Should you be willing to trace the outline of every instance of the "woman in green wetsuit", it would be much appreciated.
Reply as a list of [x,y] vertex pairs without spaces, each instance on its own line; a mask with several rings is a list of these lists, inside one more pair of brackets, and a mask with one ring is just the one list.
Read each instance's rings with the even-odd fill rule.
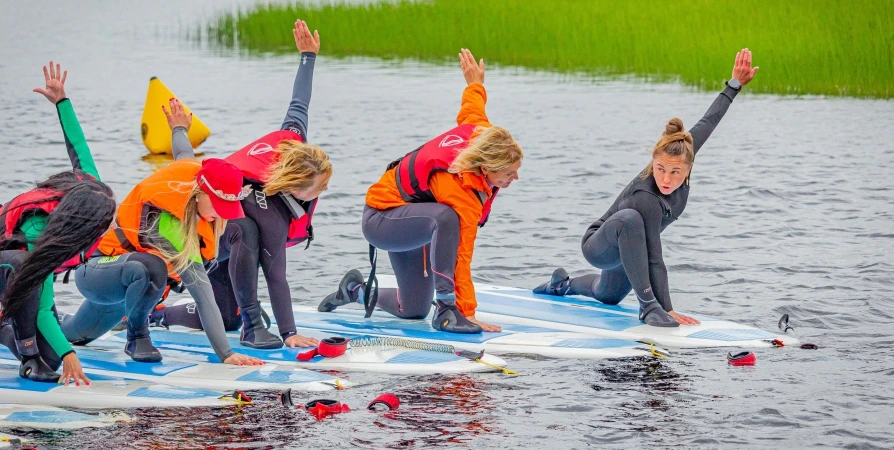
[[76,266],[109,227],[115,211],[115,201],[111,189],[102,183],[71,103],[65,94],[64,85],[67,74],[51,61],[48,68],[43,67],[47,87],[34,89],[56,105],[73,171],[57,174],[38,184],[37,188],[20,195],[4,205],[0,213],[0,297],[3,319],[0,338],[21,361],[19,376],[37,381],[55,382],[60,379],[56,369],[60,364],[64,367],[61,381],[90,384],[73,349],[62,332],[56,315],[53,288],[54,272]]

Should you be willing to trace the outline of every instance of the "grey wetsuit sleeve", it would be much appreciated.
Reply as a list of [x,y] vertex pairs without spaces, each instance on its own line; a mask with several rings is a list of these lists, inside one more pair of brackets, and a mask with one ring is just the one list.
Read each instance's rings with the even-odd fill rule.
[[180,273],[183,283],[195,301],[203,328],[218,358],[223,362],[234,353],[228,342],[222,317],[215,300],[211,284],[204,267],[197,263],[193,263],[185,270]]
[[172,152],[175,160],[178,160],[188,158],[196,158],[191,144],[188,137],[186,128],[182,127],[175,127],[172,133]]
[[301,135],[303,140],[307,143],[308,118],[309,104],[311,99],[314,67],[316,54],[308,52],[302,52],[301,59],[296,75],[293,87],[292,98],[290,102],[286,116],[281,127],[282,130],[290,130]]
[[694,153],[697,153],[710,136],[725,114],[739,91],[738,91],[727,86],[717,97],[704,115],[690,130],[693,140]]
[[660,234],[664,207],[656,196],[647,192],[640,191],[633,194],[631,200],[633,208],[639,212],[643,219],[645,230],[649,272],[649,280],[656,299],[665,311],[673,311],[669,291],[669,285],[666,265],[663,259],[662,246]]

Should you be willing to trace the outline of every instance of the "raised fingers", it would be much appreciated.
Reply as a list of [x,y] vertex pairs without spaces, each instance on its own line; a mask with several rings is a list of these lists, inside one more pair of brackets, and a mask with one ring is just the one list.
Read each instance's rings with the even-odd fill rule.
[[49,79],[54,79],[57,77],[56,76],[52,59],[49,63]]
[[49,74],[47,66],[43,66],[43,72],[45,77],[45,81],[47,82],[51,79]]
[[752,55],[749,49],[745,48],[745,61],[746,67],[750,68],[752,64]]

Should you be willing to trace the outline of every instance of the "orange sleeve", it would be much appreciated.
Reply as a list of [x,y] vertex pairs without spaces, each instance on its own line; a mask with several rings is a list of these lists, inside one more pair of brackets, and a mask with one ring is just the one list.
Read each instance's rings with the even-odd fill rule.
[[430,180],[431,191],[439,203],[450,206],[458,215],[460,227],[460,234],[456,264],[454,272],[456,303],[458,310],[465,316],[473,315],[477,306],[474,287],[471,275],[471,265],[478,225],[483,209],[482,204],[473,190],[463,188],[460,177],[445,171],[439,171]]
[[470,124],[485,127],[491,127],[492,125],[488,120],[485,110],[485,104],[487,100],[487,96],[484,86],[479,83],[474,83],[467,86],[463,91],[460,110],[457,117],[457,125]]

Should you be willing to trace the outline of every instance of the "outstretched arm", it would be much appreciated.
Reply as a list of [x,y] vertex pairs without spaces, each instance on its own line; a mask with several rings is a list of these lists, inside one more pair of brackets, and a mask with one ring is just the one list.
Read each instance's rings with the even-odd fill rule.
[[[731,81],[712,104],[701,120],[690,130],[693,140],[694,150],[696,154],[710,136],[725,114],[738,92],[753,79],[759,67],[752,67],[752,53],[746,48],[738,52],[734,66]],[[737,84],[741,85],[737,88],[733,87]]]
[[174,97],[169,100],[170,112],[162,104],[162,109],[166,116],[168,124],[172,131],[172,153],[175,160],[185,159],[186,158],[195,159],[195,154],[191,143],[188,137],[188,131],[191,126],[193,115],[192,113],[187,114],[181,102]]
[[474,57],[468,49],[462,49],[459,55],[460,63],[463,74],[468,86],[464,89],[461,102],[461,107],[457,117],[457,125],[471,124],[478,126],[488,127],[492,126],[489,122],[485,110],[485,106],[487,98],[485,89],[483,85],[484,79],[484,62],[482,58],[479,62],[476,62]]
[[293,87],[292,97],[284,120],[281,127],[282,130],[290,130],[301,135],[303,140],[307,142],[307,137],[309,104],[311,99],[314,66],[316,56],[320,48],[320,36],[316,29],[312,36],[305,21],[297,20],[293,32],[297,49],[301,52],[301,58]]
[[62,127],[68,154],[74,169],[82,170],[100,181],[99,174],[85,137],[71,103],[64,90],[64,85],[67,78],[67,71],[62,71],[60,65],[50,61],[48,65],[43,67],[46,86],[42,89],[37,87],[33,91],[41,94],[56,106],[58,118]]

